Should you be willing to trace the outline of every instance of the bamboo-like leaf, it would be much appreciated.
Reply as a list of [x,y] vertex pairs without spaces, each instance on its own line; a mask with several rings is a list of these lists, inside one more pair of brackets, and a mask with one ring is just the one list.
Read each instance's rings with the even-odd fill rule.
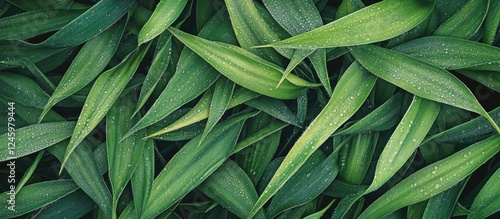
[[305,204],[312,200],[322,193],[335,178],[338,172],[337,156],[336,154],[332,154],[327,157],[320,151],[316,151],[304,164],[288,182],[276,193],[267,209],[268,216],[272,218],[285,210]]
[[145,135],[145,132],[138,132],[122,140],[120,140],[126,133],[139,119],[138,115],[132,116],[134,112],[134,108],[133,107],[136,103],[134,99],[134,92],[117,100],[108,112],[106,120],[106,138],[109,174],[111,184],[113,201],[113,218],[116,218],[118,202],[119,198],[133,174],[140,160],[143,151],[145,143],[142,139]]
[[250,90],[272,97],[279,99],[292,99],[297,97],[308,88],[305,87],[315,85],[302,79],[294,75],[289,75],[286,80],[278,87],[276,87],[284,71],[279,67],[239,47],[227,44],[206,40],[183,32],[176,29],[169,28],[173,35],[181,41],[188,47],[203,58],[222,74],[234,82]]
[[[281,65],[282,61],[279,54],[274,50],[269,48],[261,49],[250,49],[254,46],[265,44],[276,41],[280,39],[278,34],[269,24],[260,13],[255,2],[251,0],[224,0],[226,6],[230,16],[232,26],[238,40],[239,44],[242,48],[251,52],[275,64]],[[285,56],[290,57],[292,51],[281,51]]]
[[157,45],[155,57],[153,59],[147,75],[142,87],[141,86],[141,91],[139,96],[137,106],[134,115],[143,107],[147,100],[153,92],[156,86],[160,81],[170,62],[171,57],[172,47],[171,36],[169,32],[165,32],[168,33],[161,35]]
[[7,133],[0,135],[0,141],[7,143],[8,142],[13,142],[8,140],[10,138],[15,138],[15,142],[14,145],[9,144],[12,150],[5,149],[0,151],[0,161],[10,160],[28,155],[39,151],[62,141],[71,136],[72,129],[75,127],[75,122],[69,121],[56,122],[37,124],[21,128],[15,130],[14,135]]
[[40,45],[52,47],[68,47],[75,46],[90,39],[103,31],[119,20],[133,5],[136,2],[132,0],[101,0],[77,18],[72,21],[50,37],[41,43]]
[[288,125],[288,124],[285,123],[281,121],[276,121],[271,124],[259,130],[259,131],[252,135],[244,139],[237,143],[237,144],[233,150],[232,154],[236,153],[253,144],[254,144],[267,137],[274,134],[282,129]]
[[[279,145],[281,137],[281,131],[277,131],[264,138],[261,139],[257,142],[249,147],[242,150],[235,154],[235,161],[248,176],[255,186],[259,180],[268,164],[272,159]],[[243,130],[241,138],[245,138],[245,140],[240,141],[232,151],[239,150],[239,146],[241,142],[246,141],[250,138],[251,139],[260,134],[264,130],[276,123],[268,124],[272,121],[270,115],[263,113],[261,113],[248,121],[245,129]]]
[[235,86],[233,82],[228,79],[223,77],[219,77],[214,86],[213,96],[210,103],[210,107],[208,115],[208,119],[205,128],[199,142],[201,142],[222,117],[225,112],[228,108],[228,106],[232,97]]
[[365,177],[368,171],[369,166],[370,166],[375,149],[378,140],[379,134],[378,132],[367,132],[369,133],[358,134],[346,139],[342,143],[346,145],[341,148],[341,152],[339,173],[339,178],[346,183],[360,185]]
[[187,4],[188,0],[161,0],[156,7],[153,13],[144,26],[143,26],[138,35],[138,40],[139,44],[147,42],[159,35],[169,27],[180,15],[183,10]]
[[[241,218],[247,215],[252,206],[258,198],[258,195],[251,181],[247,175],[237,164],[230,160],[227,160],[202,183],[198,187],[199,190],[222,206]],[[265,218],[263,210],[254,217],[257,218]]]
[[0,28],[2,31],[0,34],[0,40],[22,40],[55,30],[59,29],[80,15],[84,11],[78,10],[39,10],[35,11],[32,11],[19,14],[0,19]]
[[249,216],[249,219],[283,186],[313,152],[327,140],[329,136],[354,114],[365,100],[375,84],[376,78],[363,69],[358,63],[354,63],[350,67],[344,74],[338,83],[328,103],[316,118],[311,123],[292,148],[253,208]]
[[[32,184],[25,187],[19,193],[15,194],[15,205],[14,210],[6,208],[7,206],[0,208],[0,218],[12,218],[17,217],[40,208],[58,200],[76,190],[79,187],[71,180],[55,180],[53,181],[48,181],[37,183]],[[1,200],[10,200],[10,196],[9,191],[0,194]]]
[[[201,58],[189,49],[184,49],[181,54],[178,62],[176,72],[166,87],[149,110],[143,117],[129,132],[126,136],[134,133],[139,130],[149,126],[157,122],[166,117],[171,113],[183,105],[197,97],[212,85],[216,81],[220,74]],[[231,26],[226,14],[221,11],[203,28],[199,35],[203,37],[209,37],[214,40],[231,43],[237,43],[234,35],[231,31]]]
[[470,90],[458,79],[448,72],[444,70],[419,60],[410,57],[401,53],[393,51],[372,45],[366,45],[350,48],[351,52],[361,64],[371,72],[379,77],[404,89],[409,92],[421,97],[450,105],[477,113],[487,118],[499,134],[500,128],[494,122],[474,96]]
[[449,37],[431,36],[433,37],[423,37],[395,47],[394,50],[407,54],[413,57],[424,61],[445,69],[460,69],[487,64],[500,63],[500,48],[485,44],[472,41]]
[[478,82],[483,85],[495,91],[500,93],[500,74],[499,72],[487,71],[476,71],[462,70],[458,70],[459,73]]
[[455,207],[459,197],[463,190],[468,180],[464,178],[464,180],[447,190],[435,196],[431,197],[427,203],[427,207],[426,207],[424,212],[422,218],[429,218],[433,217],[438,218],[450,218]]
[[[156,136],[173,131],[177,130],[208,118],[209,110],[209,105],[213,95],[213,91],[208,90],[205,93],[197,104],[187,113],[181,118],[177,120],[163,129],[157,130],[148,136],[146,137],[148,138]],[[254,92],[244,88],[240,88],[235,91],[231,100],[227,108],[230,109],[243,103],[261,95]]]
[[297,117],[282,101],[267,97],[263,96],[259,97],[245,102],[246,105],[253,107],[266,113],[280,120],[298,127],[302,127]]
[[335,201],[331,201],[325,208],[320,211],[309,215],[303,218],[306,219],[319,219],[323,217],[323,216],[326,212],[332,205],[334,202]]
[[334,135],[346,135],[353,134],[364,133],[372,131],[383,131],[395,126],[400,118],[403,94],[399,93],[392,97],[379,107],[374,110],[369,114],[347,128],[334,133]]
[[86,86],[97,77],[106,66],[111,59],[116,50],[125,27],[125,22],[123,21],[114,25],[107,30],[101,33],[94,38],[90,40],[85,44],[77,55],[59,83],[56,89],[45,105],[44,110],[40,117],[40,121],[44,117],[47,111],[60,101],[74,94]]
[[71,193],[52,203],[43,207],[40,211],[33,215],[33,219],[51,219],[59,217],[63,215],[68,218],[80,218],[95,208],[95,204],[92,199],[81,190],[77,190]]
[[471,37],[478,31],[482,24],[487,14],[490,0],[469,0],[460,10],[440,26],[434,33],[434,35],[441,36],[449,36],[459,38],[467,39]]
[[154,178],[154,173],[155,153],[154,155],[155,144],[153,140],[147,140],[141,157],[142,158],[137,167],[131,179],[132,190],[134,199],[134,206],[136,213],[136,218],[140,218],[142,214],[144,209],[147,207],[147,203],[150,195]]
[[414,152],[429,131],[432,125],[438,116],[440,109],[439,103],[438,103],[415,96],[403,118],[391,136],[380,156],[376,167],[374,179],[367,192],[373,191],[379,188],[393,176],[405,163]]
[[[320,13],[314,4],[311,0],[274,1],[270,0],[265,0],[263,3],[277,22],[289,33],[293,36],[306,32],[319,27],[323,25]],[[326,63],[326,53],[324,49],[314,50],[304,50],[296,49],[291,59],[290,63],[286,68],[283,76],[280,81],[281,83],[295,66],[301,61],[308,56],[312,63],[320,80],[325,88],[328,94],[331,95],[331,86],[329,81]]]
[[122,62],[113,68],[105,72],[97,78],[87,98],[73,133],[64,158],[61,169],[62,170],[67,159],[72,152],[76,147],[97,125],[104,117],[132,77],[139,65],[150,45],[143,45],[139,47]]
[[[78,186],[94,200],[102,210],[107,218],[111,218],[112,212],[112,208],[111,204],[112,198],[110,193],[99,170],[98,163],[90,148],[88,141],[83,141],[68,158],[66,165],[66,170]],[[49,148],[48,151],[55,156],[62,162],[68,141],[66,141]]]
[[200,184],[224,162],[230,154],[236,142],[243,124],[244,120],[256,114],[254,113],[243,113],[217,125],[201,144],[199,144],[200,136],[194,138],[183,147],[176,154],[163,169],[153,182],[153,188],[150,195],[148,203],[142,218],[152,218],[160,214]]
[[370,205],[359,217],[360,219],[369,218],[378,218],[405,206],[425,200],[448,189],[469,175],[488,160],[500,151],[500,135],[495,133],[492,137],[472,145],[446,158],[436,162],[418,171],[402,181],[381,196]]
[[483,186],[478,194],[475,198],[470,209],[471,213],[468,216],[468,218],[486,218],[491,215],[500,210],[500,203],[499,199],[500,195],[500,191],[497,189],[500,184],[500,167],[495,172],[490,178],[487,183]]
[[494,1],[490,1],[490,6],[489,4],[488,12],[484,21],[484,27],[483,42],[489,44],[493,44],[495,37],[497,34],[498,27],[500,24],[500,2],[498,1],[492,0]]
[[[476,141],[469,142],[469,140],[479,137],[487,138],[490,133],[495,131],[488,121],[483,117],[479,117],[472,120],[456,126],[436,134],[430,136],[426,138],[422,144],[432,141],[443,143],[473,143]],[[488,113],[496,123],[500,125],[500,107],[498,107],[493,110]]]
[[39,109],[43,109],[43,104],[49,99],[49,95],[43,91],[37,83],[30,78],[27,77],[20,74],[2,72],[0,75],[0,94],[13,100],[17,103],[20,103],[26,106],[31,106]]
[[434,5],[434,1],[430,1],[410,0],[406,1],[392,0],[386,0],[366,7],[323,26],[299,35],[277,42],[269,44],[274,47],[299,48],[322,48],[359,45],[382,41],[399,35],[411,29],[416,26],[427,18],[433,9]]

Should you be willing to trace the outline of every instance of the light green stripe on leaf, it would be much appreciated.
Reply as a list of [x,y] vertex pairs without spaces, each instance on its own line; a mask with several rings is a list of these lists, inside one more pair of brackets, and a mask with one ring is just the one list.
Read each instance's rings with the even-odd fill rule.
[[414,98],[403,118],[396,128],[382,152],[379,158],[375,172],[374,180],[367,191],[367,193],[375,190],[380,187],[392,177],[406,162],[418,147],[431,128],[439,113],[440,109],[439,103],[424,99],[414,95]]
[[469,214],[468,218],[486,218],[491,215],[500,210],[500,192],[499,188],[500,184],[500,167],[495,172],[481,189],[475,198],[470,209],[471,213]]
[[244,121],[256,113],[243,113],[217,125],[200,145],[200,135],[194,138],[181,148],[162,170],[154,181],[150,197],[142,218],[152,218],[160,214],[172,206],[188,193],[194,189],[214,172],[227,158],[230,154],[239,136]]
[[39,120],[43,119],[46,113],[58,102],[74,94],[86,86],[97,77],[100,72],[106,67],[113,56],[116,50],[125,27],[125,21],[121,21],[87,42],[85,44],[73,61],[56,88],[54,92],[45,105],[44,110]]
[[[48,181],[31,184],[25,187],[19,193],[15,195],[15,205],[14,210],[8,209],[6,203],[0,210],[0,218],[14,218],[43,207],[49,204],[58,200],[79,188],[72,180],[55,180],[53,181]],[[1,199],[6,201],[10,199],[8,192],[5,192],[0,194]]]
[[393,187],[382,195],[369,206],[359,217],[360,219],[373,218],[379,218],[396,210],[401,208],[427,199],[448,189],[469,175],[500,151],[500,135],[495,133],[492,137],[472,145],[446,158],[436,162],[416,172]]
[[[64,121],[65,122],[56,122],[37,124],[32,125],[17,129],[15,129],[14,135],[7,133],[0,135],[0,141],[5,142],[5,150],[0,150],[0,161],[4,161],[22,157],[36,152],[58,143],[71,136],[72,130],[75,126],[76,123],[72,121],[68,122]],[[15,145],[14,150],[7,150],[7,144],[9,142],[9,137],[15,137]],[[13,124],[15,124],[14,120]]]
[[468,40],[450,37],[430,36],[432,37],[423,37],[398,46],[393,49],[434,65],[446,69],[460,69],[487,64],[500,63],[500,48],[489,45]]
[[147,42],[159,35],[169,27],[180,15],[184,8],[187,4],[188,0],[161,0],[156,7],[151,16],[141,29],[138,35],[138,40],[139,44]]
[[149,44],[140,46],[119,64],[113,68],[105,72],[98,77],[91,90],[88,96],[70,140],[61,169],[61,171],[68,157],[77,146],[98,124],[102,120],[119,96],[132,77],[146,53],[149,47]]
[[442,24],[438,28],[434,33],[434,35],[441,36],[447,36],[465,39],[468,39],[474,35],[478,31],[482,24],[487,14],[490,0],[469,0],[460,10]]
[[386,40],[402,34],[416,26],[428,17],[434,7],[434,1],[408,0],[404,1],[396,0],[386,0],[366,7],[332,22],[316,29],[310,31],[279,42],[269,44],[274,47],[299,48],[322,48],[347,46],[367,44]]
[[329,101],[325,107],[315,119],[311,123],[294,145],[260,197],[250,213],[247,217],[250,218],[282,187],[303,164],[312,153],[328,139],[332,133],[351,117],[360,107],[367,98],[375,83],[376,78],[364,69],[357,63],[353,63],[339,81]]
[[297,97],[307,89],[305,86],[313,86],[313,84],[293,75],[288,76],[286,80],[278,87],[276,87],[280,79],[283,74],[283,70],[279,67],[239,47],[228,44],[211,41],[185,33],[179,30],[171,28],[172,34],[216,69],[225,76],[236,83],[250,90],[278,99],[292,99]]
[[500,134],[500,128],[494,122],[468,88],[467,86],[449,72],[440,68],[398,52],[373,45],[365,45],[350,48],[351,52],[360,63],[371,72],[381,78],[409,92],[421,97],[474,112],[486,117],[497,131]]

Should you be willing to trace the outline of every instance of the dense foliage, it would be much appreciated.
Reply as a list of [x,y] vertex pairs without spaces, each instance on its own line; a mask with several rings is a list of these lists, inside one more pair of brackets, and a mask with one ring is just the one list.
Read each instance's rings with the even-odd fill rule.
[[87,0],[0,0],[0,102],[1,109],[0,158],[1,218],[370,218],[448,218],[452,217],[485,218],[500,210],[500,162],[496,156],[500,148],[500,0],[342,0]]

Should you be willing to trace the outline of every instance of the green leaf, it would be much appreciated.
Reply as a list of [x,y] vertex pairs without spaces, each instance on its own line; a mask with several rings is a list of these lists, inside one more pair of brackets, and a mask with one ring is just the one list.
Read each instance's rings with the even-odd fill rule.
[[[9,207],[6,205],[0,209],[0,218],[13,218],[35,210],[43,207],[49,204],[58,200],[76,190],[79,187],[71,180],[54,180],[31,184],[23,188],[19,193],[15,194],[15,199],[14,197],[15,205],[14,210],[6,208]],[[10,200],[11,194],[7,194],[11,191],[7,191],[0,194],[1,200]]]
[[[274,50],[269,48],[261,49],[253,49],[250,47],[265,44],[276,41],[280,39],[278,33],[270,25],[263,15],[259,12],[257,4],[259,4],[251,0],[224,0],[226,6],[230,16],[232,26],[240,46],[244,49],[275,64],[281,65],[282,61],[280,55]],[[291,51],[288,51],[287,57],[291,56]],[[281,51],[281,53],[286,53],[285,51]]]
[[[472,143],[476,142],[474,138],[480,137],[484,137],[483,139],[488,137],[488,135],[495,131],[489,123],[485,117],[479,117],[469,121],[461,124],[451,128],[430,136],[426,138],[422,144],[424,144],[430,141],[433,141],[441,143]],[[500,125],[500,107],[498,107],[493,110],[488,113],[496,123]]]
[[362,118],[352,125],[333,134],[336,135],[344,135],[364,133],[372,131],[384,131],[396,125],[400,117],[403,98],[402,92],[393,96],[379,107],[374,110],[366,116]]
[[403,118],[391,136],[388,142],[380,155],[375,172],[374,180],[367,191],[367,193],[375,190],[382,186],[386,182],[403,166],[418,147],[431,128],[439,113],[440,109],[439,103],[424,99],[417,96],[414,96],[413,100]]
[[91,90],[86,100],[85,104],[79,117],[64,158],[61,169],[62,170],[68,157],[76,147],[98,124],[104,117],[132,77],[139,65],[150,45],[144,45],[139,47],[131,54],[119,64],[113,68],[105,72],[98,77]]
[[[277,22],[289,33],[293,36],[306,32],[319,27],[323,25],[320,13],[312,1],[310,0],[276,1],[266,0],[263,3]],[[290,64],[288,65],[280,82],[282,82],[295,66],[305,58],[309,56],[319,78],[329,95],[331,95],[331,86],[329,81],[326,63],[326,53],[324,49],[314,50],[302,50],[296,49],[291,59]]]
[[461,70],[456,71],[463,75],[495,91],[500,93],[500,74],[499,72],[487,71],[477,71]]
[[338,83],[328,103],[316,118],[311,123],[294,145],[260,197],[248,217],[251,218],[290,178],[304,163],[309,156],[328,139],[328,137],[355,113],[366,99],[375,84],[376,78],[363,69],[358,63],[353,63],[350,67],[344,74]]
[[143,153],[145,143],[142,139],[146,133],[144,132],[138,132],[122,140],[120,140],[133,125],[139,120],[139,116],[132,116],[134,112],[134,107],[136,103],[134,99],[135,92],[117,100],[110,109],[106,117],[106,138],[109,174],[113,197],[113,218],[115,218],[117,213],[117,207],[119,198],[137,167],[141,157],[139,155]]
[[[4,161],[22,157],[36,152],[58,143],[71,136],[72,129],[75,127],[75,122],[71,121],[56,122],[37,124],[17,129],[13,132],[15,136],[10,135],[7,133],[0,135],[0,141],[5,142],[6,146],[5,150],[0,150],[0,161]],[[7,142],[12,142],[8,140],[11,136],[15,138],[15,145],[9,145],[9,147],[14,146],[15,149],[11,150],[7,149]]]
[[254,113],[243,113],[217,125],[201,144],[199,144],[200,136],[194,138],[181,148],[168,163],[154,180],[150,197],[142,218],[151,218],[160,214],[178,201],[189,192],[194,189],[216,170],[229,156],[236,142],[243,124],[244,120],[256,114]]
[[[77,190],[71,193],[52,203],[43,207],[40,211],[33,215],[33,219],[51,219],[59,217],[63,215],[68,218],[80,218],[95,208],[95,204],[92,199],[81,190]],[[79,208],[75,208],[76,205]]]
[[254,99],[245,102],[246,105],[253,107],[266,113],[280,120],[298,127],[302,127],[297,117],[288,107],[284,102],[271,98],[265,96],[261,96]]
[[47,102],[44,108],[44,111],[40,117],[40,121],[44,117],[47,111],[60,101],[74,94],[86,86],[97,77],[100,72],[105,68],[113,56],[116,50],[125,27],[125,22],[123,21],[112,26],[107,30],[99,34],[94,38],[86,42],[65,73],[54,92]]
[[43,42],[38,45],[53,47],[69,47],[78,45],[90,39],[111,26],[116,22],[132,7],[135,2],[134,0],[101,0],[77,18],[72,21]]
[[319,219],[323,217],[323,216],[326,212],[332,205],[334,202],[335,201],[331,201],[330,204],[328,204],[325,208],[318,212],[312,214],[305,217],[303,218],[306,219]]
[[468,218],[486,218],[491,215],[500,210],[500,203],[499,199],[500,195],[498,188],[500,184],[500,167],[495,172],[481,189],[479,193],[475,198],[470,209],[471,213],[469,214]]
[[269,44],[274,47],[297,48],[325,48],[332,47],[349,46],[373,43],[389,39],[404,33],[416,26],[427,18],[433,9],[434,5],[434,1],[409,0],[405,1],[393,0],[386,0],[366,7],[332,22],[321,27],[279,42]]
[[0,75],[0,94],[16,102],[16,103],[20,103],[26,106],[31,106],[39,109],[43,109],[43,104],[49,99],[49,95],[43,91],[37,83],[30,78],[27,77],[20,74],[2,72]]
[[338,171],[337,157],[335,153],[327,157],[321,151],[316,151],[304,164],[288,182],[276,193],[267,209],[267,215],[271,218],[284,211],[307,203],[311,201],[322,193],[331,183],[337,175]]
[[499,134],[500,128],[494,122],[474,96],[470,90],[458,79],[450,73],[442,69],[395,51],[372,45],[366,45],[350,48],[351,52],[361,64],[371,72],[381,78],[407,91],[423,98],[450,105],[477,113],[487,118]]
[[484,27],[483,42],[489,44],[493,44],[496,34],[497,36],[497,31],[500,24],[500,2],[498,1],[492,0],[494,1],[490,1],[490,6],[489,4],[488,12],[484,21]]
[[136,213],[136,218],[140,218],[142,214],[144,209],[147,207],[147,203],[150,195],[154,178],[155,158],[154,150],[155,148],[155,144],[153,140],[146,140],[145,147],[142,153],[141,162],[139,162],[137,167],[131,179],[132,190],[134,199],[134,206]]
[[339,158],[340,162],[339,177],[341,180],[347,183],[360,185],[366,177],[375,149],[378,140],[379,134],[378,132],[369,132],[367,133],[352,135],[352,137],[346,139],[341,143],[346,145],[341,147],[341,157]]
[[285,123],[281,121],[276,121],[267,126],[260,129],[259,131],[244,139],[239,142],[238,143],[233,150],[233,154],[238,152],[249,146],[258,142],[261,140],[263,140],[267,137],[271,137],[271,135],[278,135],[279,137],[279,131],[288,125],[288,124]]
[[[200,95],[216,81],[220,74],[201,58],[189,49],[184,49],[179,58],[176,71],[174,75],[160,95],[156,100],[149,110],[143,117],[129,132],[126,136],[151,125],[161,120],[180,107]],[[200,33],[200,36],[205,37],[224,42],[233,43],[237,42],[233,34],[230,30],[231,28],[230,23],[225,14],[221,11],[210,21]]]
[[488,11],[489,4],[489,0],[469,0],[461,9],[445,22],[434,32],[434,35],[441,36],[448,36],[457,38],[468,39],[474,35],[478,31],[482,24],[485,18]]
[[[271,130],[273,134],[269,134],[269,132],[264,129],[275,126],[276,123],[282,124],[282,122],[272,122],[272,118],[267,114],[261,113],[248,121],[246,127],[242,132],[241,141],[237,144],[233,150],[233,154],[237,149],[239,152],[235,154],[235,161],[243,170],[248,176],[254,185],[257,185],[266,167],[273,157],[279,145],[281,137],[281,131]],[[249,139],[255,139],[256,136],[261,137],[252,144],[247,144],[244,146],[251,146],[247,148],[238,148],[242,142],[248,142]],[[263,130],[267,136],[263,137]]]
[[136,114],[143,107],[149,97],[150,97],[157,85],[159,83],[171,60],[172,46],[171,35],[169,32],[165,32],[166,34],[161,35],[159,40],[157,44],[156,53],[152,61],[151,66],[148,71],[146,78],[142,86],[135,112],[133,113]]
[[359,217],[360,219],[369,218],[376,218],[381,217],[398,209],[427,199],[448,189],[469,175],[496,154],[500,149],[500,135],[495,133],[492,137],[472,145],[448,157],[434,163],[418,171],[402,181],[382,195],[369,206]]
[[[104,213],[107,218],[111,218],[112,212],[112,208],[111,204],[112,198],[99,169],[96,157],[90,148],[91,144],[87,141],[82,141],[68,158],[65,169],[78,186],[97,203]],[[48,151],[61,161],[62,161],[66,150],[68,141],[66,141],[49,148]]]
[[[258,197],[257,193],[251,181],[247,175],[237,164],[230,160],[227,160],[202,183],[198,187],[200,191],[222,206],[241,218],[247,215],[253,204],[257,201]],[[264,218],[264,212],[262,211],[254,218]]]
[[[210,101],[211,101],[213,94],[213,90],[208,90],[191,110],[179,119],[165,127],[155,131],[146,138],[148,138],[160,135],[166,133],[171,132],[190,125],[208,118]],[[240,88],[235,90],[232,98],[228,105],[228,109],[230,109],[259,96],[259,94],[244,88]]]
[[423,218],[429,218],[433,217],[438,218],[451,218],[453,210],[458,202],[458,199],[464,188],[466,184],[467,180],[464,180],[447,190],[437,195],[430,198],[425,209],[423,213]]
[[151,40],[166,30],[180,15],[184,8],[187,4],[188,0],[162,0],[157,4],[153,13],[144,26],[143,26],[138,35],[138,41],[140,45]]
[[73,0],[7,0],[7,2],[9,2],[17,7],[18,7],[26,11],[40,10],[40,9],[44,10],[51,9],[67,9],[73,4]]
[[431,36],[433,37],[423,37],[395,47],[394,50],[404,53],[413,57],[445,69],[460,69],[487,64],[500,63],[500,48],[472,41],[449,37]]
[[211,130],[218,122],[222,117],[227,109],[229,104],[232,97],[235,86],[233,82],[228,79],[224,77],[219,77],[214,86],[213,96],[210,103],[210,107],[208,115],[208,119],[205,128],[201,137],[200,142],[204,139]]
[[305,87],[315,85],[302,79],[294,75],[289,75],[286,80],[278,87],[276,87],[284,71],[279,67],[239,47],[228,44],[206,40],[183,32],[176,29],[170,28],[172,34],[216,69],[222,74],[234,82],[250,90],[278,99],[292,99],[297,97],[308,88]]
[[33,11],[22,13],[4,18],[0,19],[0,28],[2,31],[0,34],[0,40],[23,40],[52,31],[56,30],[61,28],[84,12],[80,10],[36,10],[38,11]]

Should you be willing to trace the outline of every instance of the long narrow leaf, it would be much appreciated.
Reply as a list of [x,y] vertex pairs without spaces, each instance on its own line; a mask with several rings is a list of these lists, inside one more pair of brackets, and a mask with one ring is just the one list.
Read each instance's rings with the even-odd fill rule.
[[339,81],[328,103],[318,116],[314,119],[292,148],[264,191],[248,216],[250,218],[282,187],[303,164],[312,153],[327,140],[329,136],[354,114],[365,100],[375,84],[376,78],[363,69],[359,64],[354,62]]

